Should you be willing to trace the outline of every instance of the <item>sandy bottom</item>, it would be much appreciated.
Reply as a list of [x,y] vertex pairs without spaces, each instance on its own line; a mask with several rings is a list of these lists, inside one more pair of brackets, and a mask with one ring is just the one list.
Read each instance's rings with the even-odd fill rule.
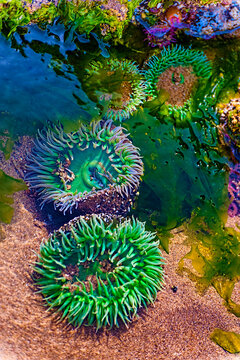
[[[176,270],[180,258],[187,252],[187,248],[182,245],[183,237],[182,233],[176,233],[173,240],[169,255],[165,254],[166,262],[165,270],[166,274],[166,283],[163,291],[159,293],[154,306],[149,306],[148,311],[140,310],[138,319],[134,320],[127,330],[124,326],[110,331],[102,330],[96,333],[94,328],[83,327],[78,330],[68,328],[62,323],[58,324],[55,317],[43,307],[41,295],[35,292],[31,278],[32,271],[31,264],[37,259],[34,251],[37,252],[42,239],[48,236],[48,229],[45,223],[39,216],[34,199],[26,190],[15,195],[15,214],[11,225],[1,225],[0,259],[0,360],[83,360],[92,359],[101,360],[105,359],[128,360],[158,359],[171,360],[193,360],[240,359],[240,355],[233,355],[229,354],[209,340],[209,335],[213,329],[217,327],[230,331],[239,331],[240,319],[227,312],[215,290],[211,288],[203,297],[196,293],[194,284],[186,278],[177,275]],[[29,142],[25,137],[17,146],[10,160],[1,162],[0,167],[10,175],[17,177],[22,174],[22,167],[25,161],[25,151]],[[174,286],[178,288],[176,292],[172,290]],[[239,301],[240,295],[235,294]]]

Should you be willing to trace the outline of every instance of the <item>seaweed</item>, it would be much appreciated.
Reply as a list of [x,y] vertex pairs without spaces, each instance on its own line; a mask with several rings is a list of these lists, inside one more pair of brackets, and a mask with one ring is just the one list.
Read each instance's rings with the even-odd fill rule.
[[141,2],[136,0],[132,1],[122,1],[117,4],[113,4],[109,7],[107,2],[101,4],[91,1],[81,1],[74,2],[66,0],[59,0],[56,6],[52,3],[43,4],[38,8],[33,8],[29,2],[24,3],[20,0],[14,0],[10,2],[6,0],[0,0],[0,7],[1,11],[0,18],[0,30],[8,37],[19,28],[32,23],[36,23],[43,28],[52,23],[57,19],[67,27],[71,27],[72,31],[89,35],[92,31],[96,31],[104,36],[107,40],[113,38],[117,40],[122,38],[124,28],[126,27],[130,20],[136,7]]
[[211,333],[210,337],[212,341],[213,341],[220,346],[225,350],[231,353],[235,354],[240,352],[240,334],[239,334],[232,332],[224,331],[221,329],[217,328]]
[[30,23],[31,19],[30,13],[24,8],[21,0],[11,0],[10,2],[7,0],[1,0],[0,3],[0,31],[2,31],[7,34],[8,38],[13,32],[15,32],[19,26],[24,26]]
[[14,211],[13,207],[10,205],[12,205],[14,201],[12,196],[15,192],[20,191],[27,189],[27,187],[23,181],[12,177],[7,175],[4,171],[0,169],[0,222],[6,223],[10,223],[12,219]]
[[[224,304],[228,310],[238,317],[240,317],[240,304],[235,303],[231,298],[234,288],[240,277],[240,236],[239,231],[233,229],[225,226],[226,216],[226,210],[224,209],[221,215],[217,214],[216,209],[209,204],[205,204],[205,206],[196,210],[193,214],[191,219],[185,225],[185,232],[187,236],[186,245],[191,245],[191,250],[179,261],[179,274],[187,274],[191,280],[195,281],[197,290],[202,294],[212,285],[224,301]],[[189,259],[191,263],[190,267],[185,264],[185,259]]]

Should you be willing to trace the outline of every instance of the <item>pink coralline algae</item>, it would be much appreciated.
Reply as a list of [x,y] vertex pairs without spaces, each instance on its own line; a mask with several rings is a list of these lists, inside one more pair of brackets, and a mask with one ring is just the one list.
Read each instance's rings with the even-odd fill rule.
[[228,209],[228,213],[230,217],[239,216],[240,214],[240,164],[235,164],[231,169],[229,177],[228,193],[230,201],[231,201],[230,205]]
[[175,42],[178,31],[181,30],[188,35],[205,39],[209,39],[219,35],[229,34],[240,28],[240,0],[233,0],[215,4],[209,4],[204,6],[188,5],[181,2],[175,2],[166,11],[161,3],[152,8],[148,8],[148,2],[143,2],[135,12],[135,19],[139,24],[143,26],[145,32],[150,46],[155,47],[161,47],[166,46],[173,42]]
[[[185,28],[188,26],[183,22],[186,18],[186,10],[177,2],[176,2],[165,11],[164,11],[161,4],[147,10],[148,18],[145,13],[146,8],[144,3],[135,12],[134,16],[136,21],[142,25],[147,36],[146,41],[147,39],[151,47],[161,47],[166,46],[176,41],[175,36],[177,30]],[[155,21],[153,25],[150,25],[151,19]],[[146,17],[146,21],[144,20]]]
[[[155,25],[145,30],[149,44],[153,47],[159,46],[160,47],[167,46],[172,43],[176,41],[175,36],[177,30],[186,28],[186,24],[183,22],[186,17],[185,11],[179,8],[176,3],[176,6],[172,6],[167,9],[162,20],[161,20]],[[156,8],[151,8],[149,12],[156,13]]]
[[[50,5],[52,2],[56,7],[58,3],[58,0],[32,0],[31,3],[29,1],[28,6],[32,11],[35,11],[41,7],[43,5]],[[27,2],[24,2],[25,5],[27,5]]]
[[175,38],[175,29],[173,28],[168,28],[164,26],[159,25],[155,25],[155,26],[145,30],[145,32],[147,36],[146,40],[148,40],[149,45],[153,47],[162,47],[167,46],[176,41]]

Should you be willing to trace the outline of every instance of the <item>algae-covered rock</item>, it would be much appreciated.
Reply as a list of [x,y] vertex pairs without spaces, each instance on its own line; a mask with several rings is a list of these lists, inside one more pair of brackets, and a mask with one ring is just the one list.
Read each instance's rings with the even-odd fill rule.
[[216,328],[211,334],[210,336],[211,340],[215,342],[216,344],[220,346],[225,350],[231,353],[236,353],[240,352],[240,334],[238,334],[234,332],[230,332],[222,330],[218,328]]

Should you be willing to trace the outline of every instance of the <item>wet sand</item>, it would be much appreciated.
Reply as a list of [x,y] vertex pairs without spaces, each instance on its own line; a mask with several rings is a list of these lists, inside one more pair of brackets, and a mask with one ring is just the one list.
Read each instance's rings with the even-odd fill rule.
[[[239,332],[239,319],[232,314],[228,313],[221,300],[213,288],[208,290],[204,296],[200,296],[196,291],[193,283],[185,277],[179,276],[176,272],[178,262],[188,249],[182,244],[184,237],[182,232],[175,231],[175,235],[170,248],[170,255],[164,254],[166,260],[165,273],[166,273],[164,290],[159,292],[154,306],[149,306],[148,311],[141,309],[139,313],[139,318],[134,320],[127,330],[122,324],[119,329],[95,331],[92,327],[82,327],[78,330],[68,327],[63,323],[58,323],[54,314],[47,312],[43,304],[41,295],[37,293],[31,279],[32,270],[31,265],[37,259],[34,251],[38,252],[41,241],[48,236],[48,228],[39,215],[34,198],[27,190],[19,193],[15,194],[15,213],[11,225],[1,225],[0,260],[0,360],[103,360],[107,359],[124,360],[162,359],[167,360],[195,360],[240,359],[240,355],[231,355],[213,343],[209,338],[209,334],[217,327],[229,331]],[[1,160],[0,167],[10,175],[18,177],[22,174],[26,152],[29,147],[29,138],[23,138],[16,147],[11,157],[8,161]],[[235,293],[235,300],[240,302],[240,293]],[[172,290],[174,286],[178,288],[176,292]]]

